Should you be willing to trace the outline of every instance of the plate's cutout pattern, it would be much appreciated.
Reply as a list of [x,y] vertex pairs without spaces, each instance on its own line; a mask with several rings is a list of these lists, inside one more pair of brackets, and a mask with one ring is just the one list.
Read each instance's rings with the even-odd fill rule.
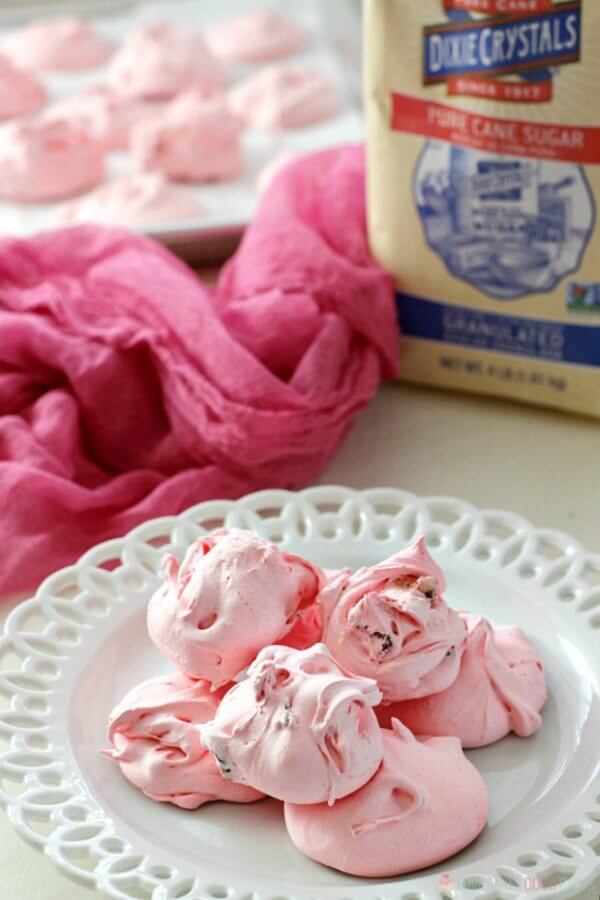
[[[112,821],[94,801],[76,775],[66,746],[56,741],[51,725],[54,711],[62,700],[61,666],[116,605],[137,603],[157,586],[160,560],[167,551],[181,557],[189,543],[200,535],[222,526],[249,528],[285,546],[320,541],[359,542],[367,537],[380,543],[382,555],[424,533],[430,548],[462,555],[465,559],[510,570],[519,581],[545,589],[549,600],[576,617],[583,628],[600,629],[600,559],[585,552],[575,539],[554,530],[536,529],[518,515],[494,510],[482,511],[461,500],[444,497],[419,498],[401,490],[379,489],[357,492],[338,486],[322,486],[295,493],[277,490],[259,492],[237,501],[207,501],[176,517],[166,517],[143,524],[124,537],[93,547],[77,564],[60,571],[45,580],[34,598],[19,605],[9,617],[0,646],[0,798],[18,832],[30,843],[42,849],[71,877],[117,898],[275,900],[263,894],[237,892],[225,883],[206,882],[142,855],[116,833]],[[571,893],[590,878],[600,854],[600,793],[589,797],[575,820],[565,823],[544,846],[525,848],[491,872],[476,871],[449,885],[438,882],[434,890],[403,892],[402,887],[361,889],[363,900],[525,900],[537,895],[552,897],[568,884]],[[345,900],[331,893],[330,900]]]

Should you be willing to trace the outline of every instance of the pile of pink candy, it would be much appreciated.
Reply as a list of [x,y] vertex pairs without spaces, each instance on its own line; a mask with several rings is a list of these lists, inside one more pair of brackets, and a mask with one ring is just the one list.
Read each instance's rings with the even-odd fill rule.
[[164,583],[152,598],[147,612],[150,637],[178,672],[146,681],[129,692],[110,715],[110,752],[126,777],[149,797],[192,810],[213,799],[247,804],[266,795],[282,801],[288,834],[299,850],[314,860],[352,875],[380,877],[397,875],[439,862],[471,843],[485,826],[489,809],[486,784],[462,750],[495,742],[512,731],[524,738],[539,729],[546,690],[544,671],[533,647],[516,627],[496,628],[478,615],[456,612],[444,602],[445,578],[421,540],[373,567],[327,572],[247,531],[232,529],[203,537],[190,547],[181,566],[171,555],[164,560]]
[[[231,181],[242,177],[246,166],[243,142],[244,132],[279,133],[308,127],[334,117],[341,109],[341,96],[333,76],[325,70],[301,59],[289,62],[311,46],[311,36],[301,23],[263,7],[216,22],[200,32],[165,21],[146,22],[133,29],[117,48],[86,20],[63,16],[32,21],[0,40],[0,174],[0,202],[45,203],[86,195],[58,209],[60,222],[95,220],[119,225],[199,216],[203,212],[194,195],[184,190],[181,185]],[[48,73],[74,73],[97,70],[97,79],[77,93],[52,95],[53,83],[46,83]],[[127,152],[132,171],[117,178],[107,179],[109,156],[115,152]],[[290,149],[270,158],[259,179],[260,188],[293,153]]]

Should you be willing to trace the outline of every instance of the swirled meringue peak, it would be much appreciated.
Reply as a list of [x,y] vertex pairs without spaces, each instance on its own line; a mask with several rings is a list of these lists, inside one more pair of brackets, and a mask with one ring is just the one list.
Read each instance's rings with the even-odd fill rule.
[[227,62],[244,63],[266,62],[296,53],[306,44],[307,38],[306,32],[299,24],[268,9],[258,9],[245,14],[218,22],[206,30],[205,38],[210,49],[217,57]]
[[47,95],[44,87],[33,74],[15,65],[8,56],[0,53],[0,119],[7,119],[15,117],[28,115],[37,111],[45,104]]
[[201,35],[171,24],[158,22],[144,25],[132,32],[111,60],[108,77],[111,88],[127,97],[152,100],[168,99],[185,90],[197,89],[207,96],[220,92],[226,83],[226,74],[221,63],[210,53]]
[[540,728],[542,721],[540,711],[547,697],[544,669],[534,648],[517,627],[492,628],[488,621],[476,615],[461,614],[468,628],[468,635],[457,678],[447,689],[435,695],[379,707],[378,716],[382,725],[387,725],[392,716],[397,716],[416,733],[457,736],[466,748],[478,747],[493,743],[512,731],[522,737],[528,737]]
[[372,567],[363,568],[352,574],[346,569],[331,578],[321,592],[320,601],[324,625],[323,638],[335,659],[348,671],[375,679],[382,693],[384,703],[424,696],[444,690],[453,682],[458,673],[466,635],[466,627],[458,614],[446,605],[442,597],[446,584],[443,574],[427,551],[424,539],[420,538],[413,546]]
[[456,853],[472,842],[485,826],[488,810],[488,792],[481,775],[463,754],[459,741],[452,738],[417,738],[395,719],[390,730],[382,730],[384,755],[382,765],[365,786],[331,806],[325,804],[311,805],[285,804],[285,821],[290,838],[301,852],[312,859],[343,872],[362,877],[392,877],[437,863]]
[[339,98],[334,81],[328,73],[311,66],[294,66],[283,64],[274,64],[260,69],[235,86],[229,93],[229,101],[232,111],[244,121],[248,127],[263,130],[285,130],[305,127],[327,119],[336,113],[339,107]]
[[12,122],[0,126],[0,198],[23,202],[42,202],[61,199],[77,195],[96,186],[104,177],[105,148],[78,126],[63,120],[47,121],[41,116],[32,119]]
[[129,691],[112,712],[109,721],[109,739],[114,749],[105,752],[118,763],[125,777],[152,799],[173,804],[186,809],[194,809],[207,802],[218,800],[245,803],[260,799],[263,795],[248,787],[223,778],[211,754],[202,744],[197,726],[213,717],[219,704],[219,696],[211,693],[208,684],[178,674],[153,678],[140,684]]
[[76,18],[66,16],[34,21],[11,33],[3,43],[2,48],[17,64],[32,70],[67,71],[77,71],[97,67],[105,61],[112,51],[111,45],[87,23]]
[[174,557],[168,556],[164,562],[165,583],[150,600],[148,611],[148,631],[157,648],[180,670],[193,677],[207,679],[215,689],[230,681],[252,662],[259,650],[285,637],[295,625],[298,611],[313,604],[325,579],[321,570],[303,558],[280,550],[272,543],[248,531],[235,529],[218,531],[195,542],[188,551],[180,568]]
[[230,180],[239,176],[244,168],[240,140],[242,129],[241,121],[230,112],[224,100],[217,97],[206,99],[198,91],[186,91],[173,100],[157,115],[143,120],[132,129],[130,147],[134,161],[139,169],[161,171],[172,180],[193,183]]
[[265,647],[248,670],[247,678],[232,688],[224,697],[213,721],[201,727],[202,740],[214,754],[225,777],[254,787],[278,799],[298,803],[331,803],[358,789],[371,778],[381,763],[382,753],[381,732],[372,708],[379,702],[380,694],[373,680],[350,676],[341,669],[323,644],[300,651],[281,646]]

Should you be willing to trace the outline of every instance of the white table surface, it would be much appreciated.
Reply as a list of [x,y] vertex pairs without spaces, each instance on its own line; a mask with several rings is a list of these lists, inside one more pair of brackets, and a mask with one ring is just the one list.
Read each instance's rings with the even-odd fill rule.
[[[573,534],[589,549],[600,553],[600,426],[599,422],[494,400],[397,385],[385,385],[368,409],[359,417],[346,442],[318,481],[345,484],[353,487],[396,486],[421,494],[450,494],[470,501],[479,506],[505,508],[522,514],[537,525],[558,528]],[[26,845],[15,835],[5,814],[0,812],[0,900],[83,900],[92,894],[59,874],[50,861]],[[594,886],[579,896],[582,900],[600,900],[600,875]],[[8,600],[0,604],[0,623],[15,603]]]

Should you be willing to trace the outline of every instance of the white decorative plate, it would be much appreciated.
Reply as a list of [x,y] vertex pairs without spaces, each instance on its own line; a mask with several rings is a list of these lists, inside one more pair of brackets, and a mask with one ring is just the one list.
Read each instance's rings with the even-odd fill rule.
[[[595,877],[600,849],[600,785],[597,779],[600,709],[597,679],[600,629],[600,558],[587,554],[575,540],[557,531],[535,529],[516,514],[479,510],[457,498],[425,498],[389,488],[357,492],[341,487],[317,487],[296,494],[272,489],[236,501],[205,502],[181,515],[147,522],[125,537],[96,546],[76,564],[46,579],[35,598],[19,606],[9,618],[0,648],[0,691],[7,699],[0,709],[0,795],[18,832],[52,858],[65,873],[116,898],[270,900],[511,900],[519,898],[576,896]],[[497,624],[516,623],[532,637],[547,668],[550,694],[541,731],[527,741],[512,736],[490,747],[468,753],[488,782],[492,802],[489,824],[475,844],[439,866],[392,881],[363,880],[342,875],[303,858],[287,838],[279,803],[269,800],[248,806],[212,804],[192,813],[152,802],[136,791],[98,750],[106,745],[105,722],[113,705],[131,685],[166,668],[145,633],[145,605],[157,582],[156,569],[165,550],[181,555],[193,538],[222,524],[250,528],[330,568],[376,562],[422,533],[449,578],[448,600],[455,606],[480,612]]]

